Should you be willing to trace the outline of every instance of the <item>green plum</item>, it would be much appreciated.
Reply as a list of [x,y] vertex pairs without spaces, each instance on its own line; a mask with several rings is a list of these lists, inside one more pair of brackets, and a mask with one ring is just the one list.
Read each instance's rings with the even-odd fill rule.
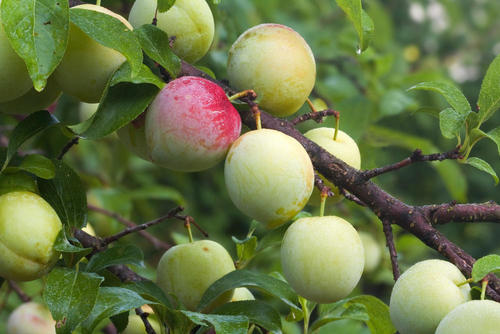
[[[162,13],[157,12],[157,27],[166,32],[169,37],[175,36],[172,47],[175,54],[186,61],[192,63],[196,62],[206,54],[212,43],[214,35],[214,21],[212,13],[208,5],[205,0],[177,0],[173,6],[167,11]],[[146,24],[151,24],[155,15],[157,0],[136,0],[130,12],[129,19],[130,23],[136,28]]]
[[13,311],[8,318],[7,327],[7,334],[55,334],[56,331],[55,327],[56,323],[48,309],[44,305],[34,302],[28,302],[22,304]]
[[364,273],[368,273],[373,271],[377,268],[381,261],[382,257],[382,251],[380,245],[370,233],[360,231],[362,232],[358,233],[361,240],[364,248],[365,260]]
[[59,253],[52,248],[62,225],[60,219],[52,207],[41,197],[37,194],[25,191],[14,191],[0,196],[0,277],[17,281],[27,281],[36,279],[46,274],[52,267],[59,257]]
[[319,303],[332,303],[348,296],[360,280],[365,262],[363,245],[357,232],[349,222],[337,216],[326,216],[322,217],[315,217],[301,218],[290,225],[284,236],[281,247],[281,262],[284,276],[288,282],[297,293],[309,300]]
[[274,228],[293,218],[306,204],[312,192],[314,184],[314,171],[310,158],[301,144],[293,138],[279,131],[268,129],[262,129],[248,132],[237,139],[230,148],[226,158],[224,173],[226,186],[230,197],[237,208],[247,215],[267,225],[268,228]]
[[61,94],[61,89],[58,85],[53,77],[50,77],[44,90],[40,92],[38,92],[33,88],[23,95],[15,99],[3,102],[0,102],[0,112],[11,114],[26,114],[45,109],[58,99]]
[[490,300],[474,300],[459,305],[446,315],[440,322],[435,334],[468,334],[472,333],[489,334],[497,334],[500,330],[500,303]]
[[257,93],[259,100],[259,104],[263,109],[276,116],[283,117],[295,113],[305,102],[314,86],[316,74],[316,67],[313,53],[304,39],[294,30],[286,26],[278,24],[261,24],[247,30],[236,40],[229,51],[227,67],[229,82],[237,90],[253,89]]
[[[217,280],[235,269],[233,261],[226,249],[216,242],[209,240],[201,240],[199,241],[177,245],[171,248],[164,253],[159,262],[157,270],[157,283],[170,298],[174,303],[176,299],[189,310],[195,310],[207,288]],[[230,290],[217,298],[205,311],[210,310],[231,300],[234,291]]]
[[467,283],[459,287],[458,284],[463,283],[466,279],[455,265],[449,262],[435,259],[418,262],[402,274],[394,285],[390,300],[390,314],[392,322],[401,334],[430,334],[434,333],[439,323],[447,313],[459,305],[470,300],[470,287]]

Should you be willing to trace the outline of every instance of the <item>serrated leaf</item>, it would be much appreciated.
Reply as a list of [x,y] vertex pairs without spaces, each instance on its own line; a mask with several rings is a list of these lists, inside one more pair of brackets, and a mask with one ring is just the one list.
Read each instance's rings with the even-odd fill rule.
[[55,171],[55,177],[49,180],[38,179],[38,183],[40,194],[55,210],[64,225],[74,228],[79,229],[85,226],[87,217],[87,203],[85,189],[79,177],[70,167],[60,160],[53,160]]
[[111,48],[123,54],[132,68],[132,76],[138,75],[141,70],[143,57],[141,47],[134,34],[125,24],[118,19],[107,14],[91,10],[79,8],[71,8],[70,13],[70,21],[74,24],[90,37],[104,46]]
[[78,324],[88,317],[95,305],[100,285],[104,279],[93,273],[78,272],[73,269],[56,267],[49,273],[47,277],[43,295],[43,299],[49,308],[53,317],[60,326],[56,330],[58,334],[71,334]]
[[249,319],[251,323],[254,323],[274,333],[281,333],[281,320],[279,312],[267,303],[255,300],[250,300],[246,301],[240,301],[228,303],[225,304],[212,311],[213,314],[232,315],[240,315],[245,316]]
[[9,139],[9,144],[7,150],[6,157],[3,165],[2,170],[6,168],[9,162],[15,154],[20,146],[27,140],[35,135],[51,126],[59,123],[60,122],[47,111],[39,111],[30,115],[16,125]]
[[180,71],[181,67],[181,61],[179,57],[175,55],[169,45],[169,37],[164,31],[150,24],[144,25],[134,30],[135,33],[145,53],[152,59],[164,67],[172,78],[175,79]]
[[107,249],[92,256],[86,268],[86,271],[93,272],[97,272],[109,266],[121,264],[134,264],[139,266],[143,266],[144,257],[141,249],[136,246],[132,245],[126,245],[124,246],[117,246]]
[[500,127],[498,127],[490,131],[486,134],[488,138],[495,142],[495,143],[497,146],[499,154],[500,156]]
[[442,81],[443,82],[423,82],[409,88],[408,91],[413,90],[428,90],[436,92],[442,95],[451,106],[454,109],[461,115],[467,116],[471,111],[471,107],[468,101],[460,89],[451,83]]
[[479,119],[476,125],[479,126],[483,122],[489,119],[495,112],[500,106],[500,54],[492,62],[489,66],[485,76],[482,83],[480,91],[478,100],[479,114]]
[[499,179],[496,173],[493,169],[490,164],[483,160],[479,158],[475,157],[469,157],[466,162],[470,165],[480,170],[489,174],[493,177],[496,185],[497,183],[498,185]]
[[52,179],[55,175],[55,168],[53,162],[49,159],[44,156],[36,154],[26,156],[20,165],[19,169],[26,171],[35,175],[38,177],[45,179]]
[[366,50],[374,32],[374,26],[373,22],[369,16],[362,8],[361,0],[336,0],[337,5],[344,11],[349,19],[353,24],[358,34],[359,40],[359,52]]
[[174,5],[176,0],[157,0],[157,8],[160,13],[166,12],[168,10]]
[[121,287],[101,287],[94,307],[91,313],[81,326],[82,334],[91,334],[96,326],[103,320],[105,319],[142,306],[151,302],[143,298],[135,292]]
[[65,52],[68,39],[69,9],[67,1],[51,0],[4,0],[1,4],[2,22],[11,45],[18,55],[25,61],[27,68],[36,90],[40,92],[44,89],[48,78],[60,62]]
[[246,316],[230,315],[221,315],[205,314],[187,311],[180,311],[185,315],[192,321],[197,325],[206,326],[213,326],[217,334],[247,334],[249,324],[249,320]]
[[472,269],[471,276],[474,282],[478,282],[484,278],[484,277],[490,273],[496,272],[500,272],[500,255],[492,254],[483,257],[477,260],[474,264]]
[[446,108],[440,112],[439,116],[440,124],[440,128],[442,135],[446,138],[451,139],[460,136],[461,129],[465,126],[465,122],[467,118],[467,114],[461,114],[452,108]]
[[300,309],[296,304],[296,294],[287,283],[268,275],[246,270],[236,270],[229,273],[212,284],[205,292],[201,299],[197,309],[202,310],[206,308],[213,301],[220,295],[225,292],[238,287],[249,287],[258,288],[276,297],[289,306],[295,309],[300,310]]

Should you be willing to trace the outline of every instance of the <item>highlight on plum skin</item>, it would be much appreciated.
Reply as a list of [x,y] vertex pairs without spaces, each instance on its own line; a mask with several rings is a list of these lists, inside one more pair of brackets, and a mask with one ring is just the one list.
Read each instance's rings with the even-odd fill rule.
[[231,144],[239,137],[241,130],[241,119],[239,114],[227,97],[223,89],[216,84],[203,78],[186,76],[169,82],[160,92],[149,107],[146,117],[146,141],[151,161],[161,166],[178,171],[192,172],[205,170],[215,165],[224,158]]

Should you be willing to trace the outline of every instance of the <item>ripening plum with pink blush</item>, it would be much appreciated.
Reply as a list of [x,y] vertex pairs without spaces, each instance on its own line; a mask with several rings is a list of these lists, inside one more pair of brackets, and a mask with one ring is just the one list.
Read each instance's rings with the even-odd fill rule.
[[241,119],[236,109],[232,106],[223,89],[211,81],[198,77],[185,76],[172,81],[165,86],[156,97],[147,111],[145,128],[146,136],[146,141],[152,162],[173,170],[191,172],[205,170],[215,165],[224,158],[231,144],[239,137],[241,129]]

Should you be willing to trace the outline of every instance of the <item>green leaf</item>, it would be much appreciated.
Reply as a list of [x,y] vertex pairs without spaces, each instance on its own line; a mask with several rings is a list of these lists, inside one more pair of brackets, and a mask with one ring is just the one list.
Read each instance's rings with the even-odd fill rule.
[[105,319],[142,306],[151,302],[143,298],[135,292],[125,288],[117,287],[101,287],[94,307],[91,313],[88,317],[82,324],[82,334],[91,334],[96,326],[103,320]]
[[109,266],[121,264],[134,264],[140,266],[144,265],[143,261],[144,257],[141,249],[136,246],[132,245],[127,245],[123,246],[117,246],[107,249],[92,256],[86,268],[86,271],[93,272],[97,272]]
[[279,312],[267,303],[255,300],[250,300],[248,301],[240,301],[227,303],[219,307],[212,312],[213,314],[230,315],[239,315],[248,317],[251,323],[254,323],[270,331],[281,333],[281,320]]
[[237,254],[238,258],[237,263],[237,268],[244,268],[251,260],[256,254],[257,242],[257,237],[251,236],[243,240],[239,240],[233,236],[232,239],[236,246]]
[[68,166],[63,162],[59,160],[53,160],[55,168],[55,178],[48,180],[38,179],[38,183],[40,194],[54,209],[57,213],[63,224],[73,228],[79,229],[85,226],[87,217],[87,205],[85,189],[78,175]]
[[5,0],[1,2],[2,23],[11,45],[18,55],[25,61],[27,68],[36,90],[40,92],[44,89],[48,78],[60,62],[65,52],[68,40],[69,10],[68,1],[52,0]]
[[287,283],[268,275],[246,270],[236,270],[229,273],[212,284],[205,292],[197,308],[199,310],[203,310],[215,300],[218,296],[227,291],[239,287],[249,287],[258,288],[278,298],[290,307],[300,311],[300,309],[296,304],[296,294]]
[[37,193],[38,191],[37,185],[34,178],[30,175],[23,172],[17,172],[13,173],[5,174],[0,174],[0,195],[13,191],[27,191]]
[[164,67],[172,78],[175,79],[180,71],[181,67],[181,59],[175,55],[169,45],[169,37],[164,31],[150,24],[146,24],[134,30],[134,31],[145,53],[152,59]]
[[461,129],[465,126],[465,122],[467,118],[467,114],[461,114],[452,108],[446,108],[440,112],[439,116],[440,124],[440,128],[442,135],[446,138],[450,139],[455,138],[460,136]]
[[157,86],[160,90],[165,86],[165,82],[164,82],[154,74],[152,72],[150,68],[143,64],[142,65],[138,74],[133,77],[129,63],[124,63],[115,73],[112,78],[109,86],[114,86],[118,84],[127,82],[137,84],[151,84]]
[[497,146],[499,154],[500,156],[500,127],[498,127],[490,131],[486,134],[488,138],[495,142]]
[[483,80],[480,91],[479,96],[478,102],[479,112],[479,117],[478,124],[473,124],[478,126],[482,123],[490,118],[500,106],[500,54],[492,62],[489,66],[486,74]]
[[9,141],[6,157],[3,165],[2,170],[6,168],[10,160],[14,156],[18,149],[24,142],[38,133],[48,128],[49,127],[59,123],[60,122],[47,111],[39,111],[30,115],[20,122],[17,125],[12,132]]
[[53,317],[58,323],[57,334],[71,334],[74,329],[85,319],[89,316],[96,303],[99,287],[104,279],[93,273],[78,272],[73,269],[56,267],[48,274],[43,294],[43,298],[50,310]]
[[474,264],[472,269],[471,276],[474,282],[478,282],[484,278],[484,277],[490,273],[496,272],[500,272],[500,255],[492,254],[483,257],[477,260]]
[[197,325],[206,326],[213,326],[217,334],[247,334],[249,324],[249,320],[246,316],[232,315],[218,315],[197,313],[188,311],[180,311],[185,315],[192,321]]
[[107,14],[91,10],[79,8],[72,8],[70,11],[70,20],[86,34],[93,39],[105,46],[113,49],[124,55],[132,69],[132,77],[140,73],[142,65],[142,51],[139,43],[133,32],[118,19]]
[[428,90],[436,92],[442,95],[451,106],[454,109],[461,115],[467,116],[471,111],[471,107],[468,101],[460,89],[453,84],[448,82],[441,81],[439,82],[423,82],[409,88],[408,91],[413,90]]
[[54,244],[54,250],[61,252],[67,266],[72,267],[78,263],[82,258],[91,253],[92,248],[86,248],[82,247],[78,240],[70,237],[74,244],[70,243],[68,239],[68,233],[64,227],[59,233]]
[[157,7],[159,12],[161,13],[165,12],[171,8],[175,3],[176,0],[157,0]]
[[489,174],[493,177],[496,185],[497,183],[498,185],[499,179],[496,173],[493,169],[490,164],[483,160],[479,158],[475,157],[469,157],[466,162],[470,165],[480,170]]
[[373,22],[366,12],[362,9],[361,0],[336,0],[337,5],[344,11],[349,19],[353,24],[358,34],[359,40],[359,52],[364,51],[368,46],[374,32],[374,26]]
[[134,291],[143,297],[151,301],[159,303],[164,305],[170,308],[172,307],[170,302],[165,294],[162,289],[157,286],[156,284],[151,281],[147,281],[143,281],[131,282],[123,285],[122,287]]
[[385,115],[389,116],[396,115],[405,111],[408,109],[417,107],[414,100],[402,91],[397,89],[391,89],[384,94],[381,98],[379,106],[381,115]]
[[44,156],[36,154],[26,156],[18,168],[38,176],[39,177],[45,179],[51,179],[55,177],[55,168],[53,162],[49,159]]

